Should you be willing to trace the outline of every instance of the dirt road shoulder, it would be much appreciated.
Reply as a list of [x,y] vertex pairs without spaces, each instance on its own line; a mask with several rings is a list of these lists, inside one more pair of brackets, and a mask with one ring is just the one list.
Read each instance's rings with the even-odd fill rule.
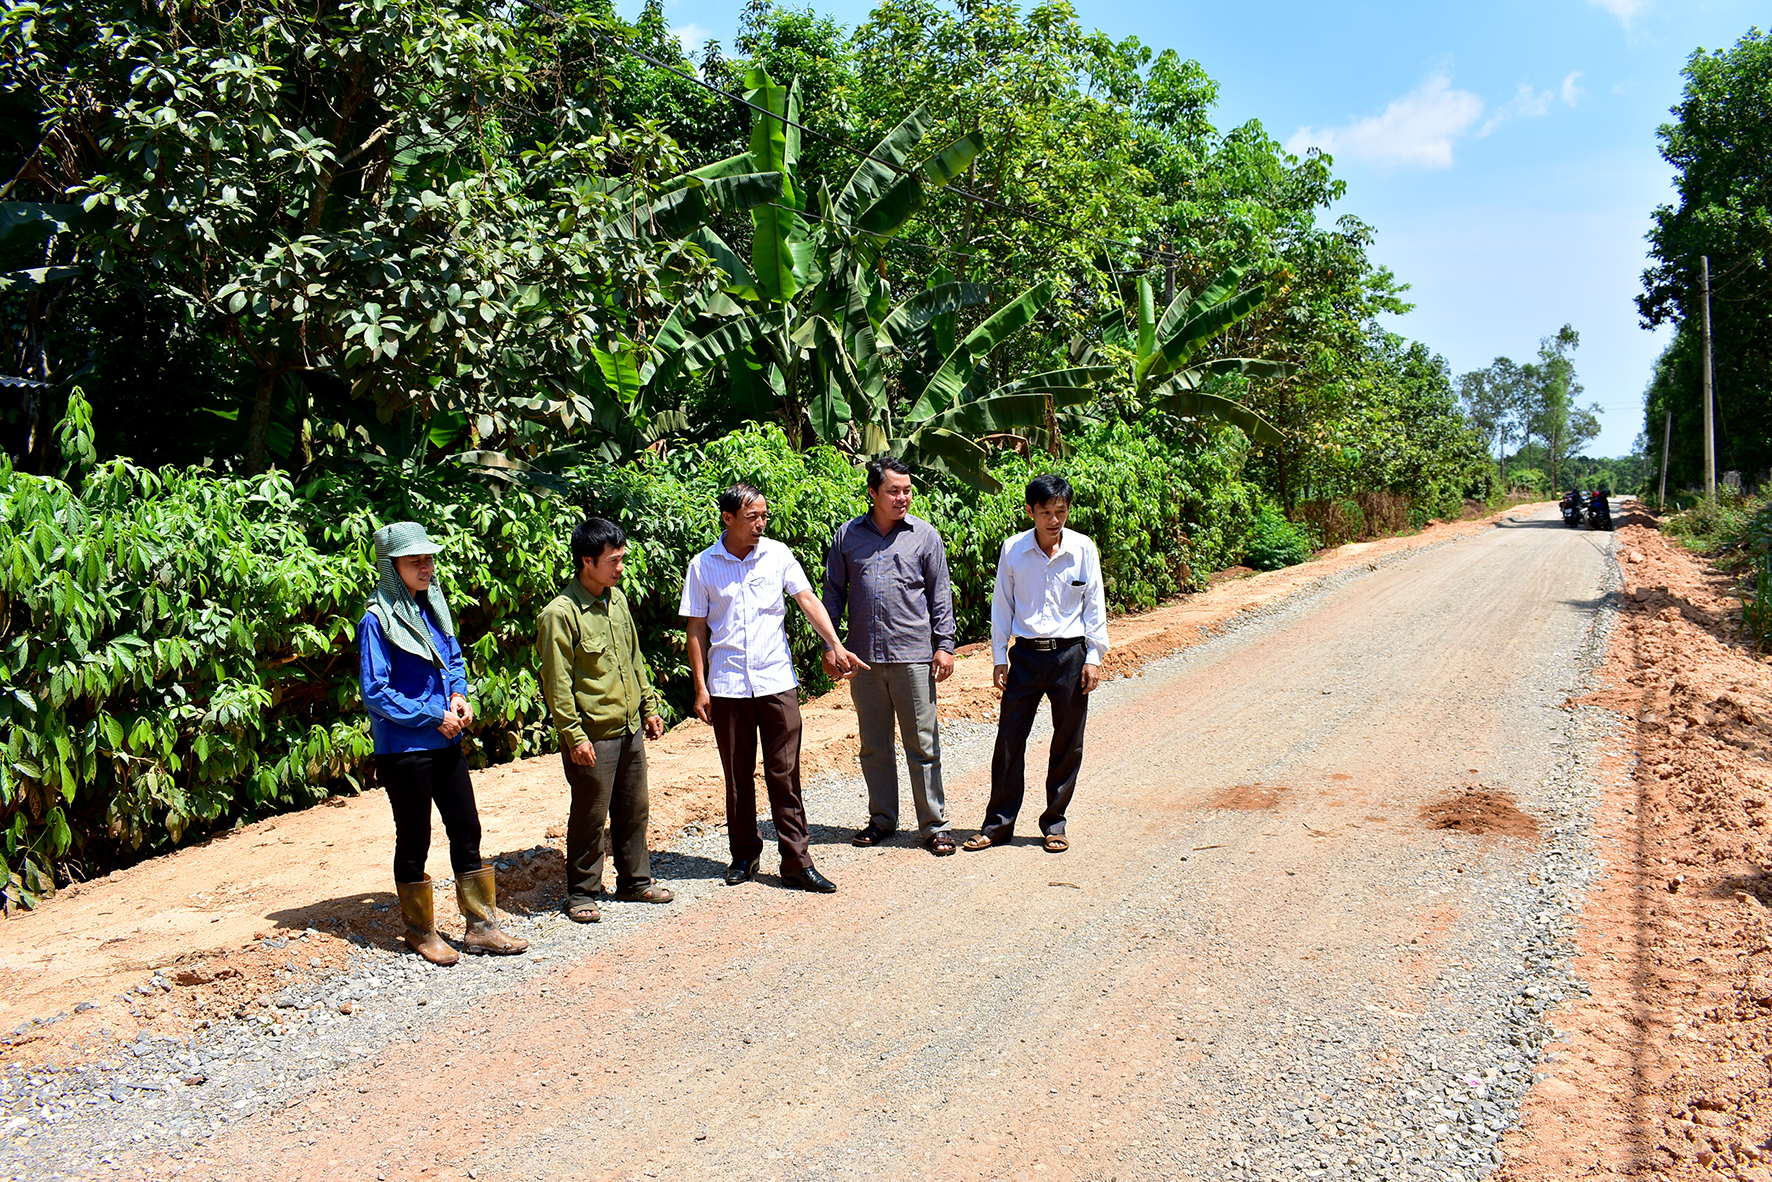
[[1597,691],[1587,701],[1618,712],[1622,752],[1614,757],[1595,827],[1609,864],[1583,908],[1573,969],[1593,991],[1550,1017],[1564,1036],[1547,1047],[1546,1075],[1528,1095],[1519,1127],[1507,1135],[1500,1178],[1520,1182],[1600,1175],[1721,1176],[1767,1180],[1772,1110],[1767,1051],[1772,1048],[1772,945],[1767,912],[1772,890],[1765,868],[1772,857],[1772,666],[1739,640],[1740,608],[1728,577],[1656,530],[1653,520],[1637,511],[1621,517],[1617,553],[1623,576],[1619,617]]

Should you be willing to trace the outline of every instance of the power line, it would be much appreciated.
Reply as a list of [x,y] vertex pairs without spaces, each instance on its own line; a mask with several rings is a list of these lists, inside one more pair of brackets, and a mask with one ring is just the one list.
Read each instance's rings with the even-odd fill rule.
[[[590,36],[722,98],[730,100],[825,143],[883,167],[901,176],[912,176],[914,171],[898,163],[875,156],[844,141],[786,117],[721,88],[595,29],[587,29]],[[1115,247],[1133,252],[1144,258],[1180,261],[1180,256],[1170,252],[1103,237],[1060,224],[1039,214],[1012,206],[951,183],[942,188],[982,205],[1055,230],[1068,237],[1085,239],[1099,245]],[[539,0],[522,0],[530,7],[558,20],[566,19],[556,10]]]

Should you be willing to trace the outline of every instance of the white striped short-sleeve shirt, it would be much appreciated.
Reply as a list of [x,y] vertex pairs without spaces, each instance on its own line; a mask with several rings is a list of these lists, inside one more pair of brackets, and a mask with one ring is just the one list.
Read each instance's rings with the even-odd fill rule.
[[813,589],[800,564],[786,544],[766,537],[741,560],[726,548],[723,537],[693,558],[687,569],[679,612],[683,617],[707,619],[710,635],[706,684],[710,696],[739,698],[767,696],[795,688],[797,683],[786,633],[786,598]]

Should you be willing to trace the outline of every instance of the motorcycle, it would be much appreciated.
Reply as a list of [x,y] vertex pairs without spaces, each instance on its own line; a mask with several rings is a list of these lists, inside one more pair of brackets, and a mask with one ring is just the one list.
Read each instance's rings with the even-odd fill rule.
[[1612,531],[1614,527],[1610,513],[1608,499],[1600,492],[1596,491],[1591,497],[1586,510],[1586,521],[1589,528],[1607,531]]
[[1576,528],[1582,524],[1583,516],[1581,500],[1578,494],[1572,490],[1560,501],[1560,507],[1565,525],[1570,528]]

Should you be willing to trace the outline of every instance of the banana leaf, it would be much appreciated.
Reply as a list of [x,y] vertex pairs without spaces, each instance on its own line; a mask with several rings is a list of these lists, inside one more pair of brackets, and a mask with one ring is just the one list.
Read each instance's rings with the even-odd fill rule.
[[896,233],[927,200],[926,183],[940,187],[962,172],[983,147],[983,135],[975,131],[962,138],[925,162],[915,171],[898,179],[872,204],[857,214],[853,222],[856,228],[879,237],[888,237]]
[[58,204],[31,202],[0,201],[0,246],[25,246],[47,240],[57,234],[77,230],[101,229],[110,225],[115,218],[114,208],[100,204],[89,211],[78,204]]
[[747,345],[725,355],[722,359],[727,373],[729,394],[733,411],[742,419],[761,421],[769,415],[778,402],[775,383],[770,380],[770,373],[775,367],[759,361],[753,348]]
[[754,113],[751,135],[751,156],[756,170],[783,173],[782,195],[778,200],[752,208],[753,238],[751,267],[760,296],[777,303],[790,301],[800,285],[790,240],[806,238],[804,223],[794,212],[803,206],[791,173],[798,153],[799,134],[784,121],[798,105],[797,84],[784,90],[760,67],[754,67],[746,74],[747,100],[771,113]]
[[990,472],[987,465],[988,453],[978,444],[966,436],[938,428],[917,431],[908,439],[895,443],[893,450],[908,462],[919,467],[946,472],[965,483],[984,491],[994,493],[1001,490],[1001,484]]
[[985,149],[985,139],[981,131],[975,129],[933,155],[918,166],[918,171],[924,180],[937,187],[945,186],[965,171],[976,157]]
[[715,207],[728,212],[737,212],[782,199],[787,176],[780,172],[750,172],[705,180],[705,191],[707,198]]
[[686,240],[700,247],[726,276],[723,286],[725,290],[741,299],[753,301],[759,298],[755,277],[747,265],[718,234],[706,226],[700,226],[688,235]]
[[1141,360],[1155,352],[1156,328],[1153,290],[1147,276],[1140,276],[1137,282],[1137,298],[1138,296],[1136,354]]
[[777,325],[777,318],[772,314],[756,314],[728,322],[688,343],[683,352],[685,365],[692,371],[701,369],[737,351],[773,330]]
[[753,156],[748,152],[723,159],[690,171],[684,176],[698,178],[705,181],[757,171],[753,163]]
[[1257,310],[1266,300],[1265,287],[1257,286],[1211,305],[1203,312],[1189,320],[1159,347],[1158,353],[1139,362],[1139,377],[1144,378],[1155,377],[1185,364],[1203,343]]
[[1144,358],[1161,349],[1188,323],[1235,292],[1250,268],[1245,262],[1228,266],[1211,280],[1196,299],[1185,288],[1177,292],[1157,325],[1153,350],[1140,352],[1140,357]]
[[29,291],[51,283],[75,277],[83,273],[83,268],[78,266],[50,266],[0,273],[0,293]]
[[928,115],[927,106],[920,106],[907,116],[872,149],[869,159],[856,168],[834,202],[827,207],[838,222],[845,225],[853,224],[858,215],[875,202],[899,174],[890,165],[902,166],[910,151],[927,133]]
[[1116,367],[1104,365],[1074,367],[1037,374],[1003,385],[992,391],[992,396],[996,396],[1029,392],[1043,392],[1073,389],[1085,389],[1093,391],[1096,384],[1116,374]]
[[1275,380],[1286,378],[1297,372],[1299,367],[1290,363],[1248,358],[1223,358],[1194,365],[1173,375],[1165,384],[1180,390],[1201,389],[1213,378],[1230,374],[1238,374],[1256,379]]
[[994,434],[1045,423],[1049,409],[1086,403],[1094,394],[1087,388],[1058,389],[1047,393],[1022,393],[1002,395],[964,403],[926,421],[920,429],[949,430],[972,437]]
[[955,312],[960,308],[985,303],[989,298],[990,288],[983,284],[956,282],[946,282],[909,298],[892,311],[881,324],[879,335],[881,343],[886,348],[901,348],[915,330],[928,326],[936,317]]
[[616,399],[623,408],[635,406],[641,391],[642,383],[639,366],[636,361],[636,349],[630,347],[615,353],[593,348],[591,352],[602,378],[606,391]]
[[1270,446],[1279,446],[1285,441],[1279,430],[1257,413],[1229,399],[1189,389],[1177,389],[1173,381],[1165,383],[1155,391],[1147,404],[1150,408],[1183,417],[1189,417],[1229,423],[1240,428],[1255,442]]
[[930,378],[913,407],[909,417],[912,422],[927,418],[949,408],[958,402],[978,360],[987,355],[1011,335],[1030,324],[1055,295],[1055,282],[1048,279],[1014,299],[982,323],[959,344]]
[[821,358],[819,366],[819,379],[814,393],[808,404],[808,416],[814,431],[821,440],[828,443],[836,441],[845,435],[853,414],[851,404],[844,398],[840,380],[835,371],[838,367]]

